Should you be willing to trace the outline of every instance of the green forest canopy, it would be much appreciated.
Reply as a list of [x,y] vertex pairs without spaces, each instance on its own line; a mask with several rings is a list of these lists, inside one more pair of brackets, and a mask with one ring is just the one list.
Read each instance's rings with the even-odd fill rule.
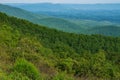
[[[120,79],[120,38],[118,37],[110,37],[99,35],[88,35],[68,33],[47,28],[43,26],[37,25],[29,22],[25,20],[19,19],[14,17],[10,17],[3,13],[0,13],[0,65],[0,75],[0,79],[13,80],[17,79],[18,80],[43,80],[49,80],[47,79],[54,80],[69,80],[84,79],[103,79],[112,79],[110,80],[117,79],[115,80]],[[33,73],[35,74],[30,74]],[[70,76],[72,77],[67,77]]]

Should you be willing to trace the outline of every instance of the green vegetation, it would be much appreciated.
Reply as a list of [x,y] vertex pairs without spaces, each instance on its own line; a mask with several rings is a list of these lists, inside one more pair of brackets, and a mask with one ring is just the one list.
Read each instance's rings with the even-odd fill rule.
[[120,38],[118,37],[108,37],[100,35],[87,35],[68,33],[47,28],[43,26],[37,25],[29,22],[25,20],[18,19],[14,17],[10,17],[3,13],[0,13],[0,79],[3,80],[86,80],[84,79],[91,80],[119,80],[120,78]]
[[14,70],[15,71],[16,71],[29,77],[30,79],[35,80],[39,80],[40,78],[39,79],[40,75],[38,71],[33,64],[30,63],[24,59],[18,59],[15,64],[13,68]]

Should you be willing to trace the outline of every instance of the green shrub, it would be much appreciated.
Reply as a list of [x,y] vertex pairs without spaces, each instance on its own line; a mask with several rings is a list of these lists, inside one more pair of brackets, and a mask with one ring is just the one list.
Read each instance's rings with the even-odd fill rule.
[[72,69],[74,62],[71,58],[65,58],[67,59],[62,59],[58,62],[57,66],[59,70],[60,69],[62,71],[67,71],[68,73],[72,73],[73,72]]
[[0,80],[11,80],[11,79],[7,77],[5,73],[2,72],[2,70],[0,70]]
[[21,73],[19,73],[15,71],[16,72],[12,72],[9,76],[10,79],[15,80],[31,80],[26,76],[25,76]]
[[75,80],[71,77],[68,77],[65,72],[63,73],[58,73],[55,77],[54,76],[52,80]]
[[18,71],[17,72],[22,74],[33,80],[40,80],[40,73],[39,72],[33,64],[29,62],[24,59],[17,59],[17,60],[14,66],[14,71]]

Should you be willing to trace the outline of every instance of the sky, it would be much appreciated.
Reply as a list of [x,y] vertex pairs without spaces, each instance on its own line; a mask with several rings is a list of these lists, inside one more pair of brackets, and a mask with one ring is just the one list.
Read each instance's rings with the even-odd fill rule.
[[120,0],[0,0],[0,3],[44,3],[48,2],[53,3],[75,3],[82,4],[86,4],[93,3],[91,4],[98,3],[120,3]]

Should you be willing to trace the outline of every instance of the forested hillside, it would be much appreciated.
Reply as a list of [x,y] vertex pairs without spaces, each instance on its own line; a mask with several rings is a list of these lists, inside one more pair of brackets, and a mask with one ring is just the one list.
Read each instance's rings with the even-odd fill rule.
[[67,33],[47,28],[46,27],[34,24],[25,20],[19,19],[14,17],[10,17],[3,13],[0,13],[0,80],[87,80],[119,80],[120,78],[120,38],[118,37],[108,37],[100,35],[85,35],[79,34],[81,35],[71,33]]

